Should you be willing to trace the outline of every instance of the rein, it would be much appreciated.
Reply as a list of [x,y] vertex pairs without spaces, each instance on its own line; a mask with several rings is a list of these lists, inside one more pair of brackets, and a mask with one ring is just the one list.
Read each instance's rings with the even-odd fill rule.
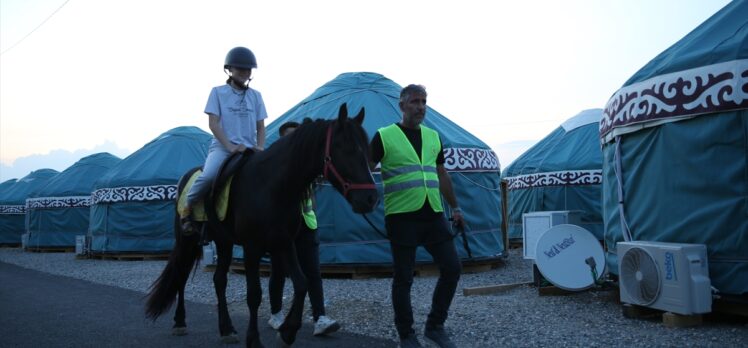
[[374,183],[351,183],[342,177],[336,169],[332,161],[330,153],[331,148],[332,130],[333,125],[331,124],[327,130],[324,163],[323,177],[329,181],[331,181],[328,173],[332,173],[335,178],[343,186],[343,196],[347,199],[348,192],[352,190],[377,189]]

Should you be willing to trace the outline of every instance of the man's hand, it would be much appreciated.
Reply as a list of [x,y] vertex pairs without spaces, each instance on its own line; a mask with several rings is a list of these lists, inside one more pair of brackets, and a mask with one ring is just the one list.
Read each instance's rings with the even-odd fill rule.
[[464,228],[465,222],[463,214],[461,209],[459,208],[453,208],[452,211],[452,218],[453,226],[461,228]]

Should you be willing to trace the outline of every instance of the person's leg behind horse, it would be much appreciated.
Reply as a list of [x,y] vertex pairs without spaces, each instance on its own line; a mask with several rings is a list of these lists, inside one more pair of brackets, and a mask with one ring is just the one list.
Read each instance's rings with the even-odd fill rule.
[[283,324],[284,318],[282,311],[282,305],[284,288],[286,275],[283,266],[283,261],[277,253],[270,253],[271,271],[268,287],[268,294],[270,303],[271,315],[268,322],[271,327],[276,330]]
[[[438,243],[424,245],[425,249],[430,253],[440,271],[439,277],[433,293],[431,309],[426,322],[424,336],[436,344],[440,347],[455,347],[444,330],[444,326],[462,271],[462,267],[452,238]],[[433,221],[433,229],[447,229],[446,221],[443,218]]]
[[285,343],[290,345],[295,341],[297,332],[301,327],[301,323],[304,307],[304,302],[308,288],[307,281],[300,267],[294,243],[291,243],[288,248],[278,251],[283,259],[283,267],[292,281],[294,290],[292,304],[286,317],[284,322],[279,329],[280,336]]
[[246,242],[243,244],[245,275],[247,291],[247,303],[250,314],[246,342],[248,347],[262,347],[258,326],[258,311],[262,297],[262,291],[259,274],[259,262],[264,252],[259,246]]
[[203,199],[211,188],[213,182],[218,174],[222,164],[230,154],[219,142],[215,141],[209,146],[209,151],[202,169],[202,173],[194,182],[187,194],[187,204],[185,208],[187,215],[182,217],[182,228],[186,234],[190,234],[197,232],[197,228],[191,219],[192,208],[199,200]]
[[332,333],[340,329],[340,324],[336,321],[326,315],[324,300],[324,293],[320,268],[319,251],[319,235],[317,229],[310,229],[303,223],[298,233],[295,244],[296,244],[297,254],[302,271],[307,280],[310,304],[312,309],[312,315],[315,325],[313,334],[318,336]]

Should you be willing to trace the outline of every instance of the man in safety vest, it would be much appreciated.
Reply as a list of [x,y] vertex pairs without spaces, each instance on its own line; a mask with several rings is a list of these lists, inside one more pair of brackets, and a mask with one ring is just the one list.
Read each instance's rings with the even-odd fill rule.
[[[330,334],[340,329],[340,324],[335,320],[327,316],[325,312],[324,299],[319,257],[319,239],[316,216],[313,207],[313,192],[310,192],[311,196],[302,203],[302,216],[303,220],[299,229],[295,242],[297,257],[303,273],[308,283],[308,295],[311,305],[314,324],[313,335],[317,336]],[[276,331],[284,322],[284,316],[282,312],[282,299],[286,273],[279,260],[271,260],[271,274],[269,282],[269,296],[271,307],[271,316],[268,322]],[[279,136],[288,136],[300,125],[296,122],[290,121],[280,125]]]
[[402,347],[422,347],[412,327],[414,322],[410,297],[417,247],[421,245],[431,254],[441,273],[433,293],[431,309],[425,325],[424,337],[440,347],[455,347],[443,327],[461,274],[461,266],[444,213],[441,197],[443,195],[450,207],[454,224],[460,226],[465,222],[453,190],[451,179],[444,166],[443,150],[439,134],[434,130],[422,125],[426,111],[427,92],[423,86],[410,84],[401,91],[399,105],[402,115],[402,122],[379,129],[371,143],[371,168],[380,162],[384,189],[385,224],[391,248],[394,269],[392,289],[392,298],[396,326]]

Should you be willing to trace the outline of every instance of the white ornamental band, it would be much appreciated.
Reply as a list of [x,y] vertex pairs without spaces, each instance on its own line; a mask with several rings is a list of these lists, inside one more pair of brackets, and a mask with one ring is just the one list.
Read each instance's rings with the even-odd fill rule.
[[508,190],[513,190],[535,188],[540,187],[563,186],[596,185],[602,184],[602,170],[577,170],[575,171],[563,171],[536,173],[516,176],[506,178]]
[[452,171],[479,172],[498,172],[500,169],[500,164],[497,156],[492,150],[479,148],[444,148],[445,161],[444,165],[447,170]]
[[26,206],[24,205],[0,205],[0,215],[24,215],[26,212]]
[[152,186],[139,186],[96,189],[91,196],[91,204],[133,202],[141,202],[171,200],[176,199],[177,189],[177,185],[154,185]]
[[702,115],[748,108],[748,59],[740,59],[657,76],[622,88],[611,97],[604,110],[599,126],[599,135],[603,143],[610,141],[616,136],[636,131],[644,127],[690,118]]
[[65,197],[44,197],[30,198],[26,200],[26,207],[27,211],[39,209],[75,208],[80,207],[89,207],[91,198],[89,196],[69,196]]

